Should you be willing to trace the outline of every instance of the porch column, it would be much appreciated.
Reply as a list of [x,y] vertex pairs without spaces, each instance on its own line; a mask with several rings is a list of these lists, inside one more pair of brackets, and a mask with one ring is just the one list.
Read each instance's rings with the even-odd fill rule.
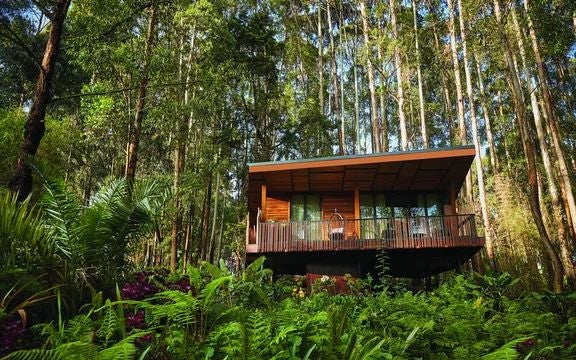
[[360,220],[359,222],[360,216],[360,204],[359,193],[359,189],[357,185],[355,185],[354,188],[354,208],[355,228],[356,235],[359,239],[360,235]]
[[452,214],[456,214],[456,191],[455,187],[453,183],[451,183],[450,186],[450,206],[452,210]]
[[261,208],[262,217],[262,221],[266,221],[266,217],[267,217],[266,213],[267,205],[267,191],[266,184],[262,184],[261,187],[261,202],[262,210]]

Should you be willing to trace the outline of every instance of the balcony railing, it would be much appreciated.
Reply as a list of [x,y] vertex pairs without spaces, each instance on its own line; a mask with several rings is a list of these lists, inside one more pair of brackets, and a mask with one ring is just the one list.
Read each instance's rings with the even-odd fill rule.
[[473,214],[455,215],[370,219],[345,219],[318,221],[262,222],[256,224],[255,239],[255,244],[251,244],[249,252],[267,253],[278,252],[335,251],[344,250],[399,249],[437,248],[483,246],[484,240],[477,233],[475,218]]

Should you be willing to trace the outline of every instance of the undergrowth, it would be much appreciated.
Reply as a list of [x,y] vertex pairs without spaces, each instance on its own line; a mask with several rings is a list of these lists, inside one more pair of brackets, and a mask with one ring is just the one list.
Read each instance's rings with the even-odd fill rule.
[[74,317],[65,319],[60,316],[51,323],[25,325],[15,313],[1,318],[3,359],[338,359],[563,359],[576,357],[576,294],[531,293],[515,297],[513,289],[516,281],[506,273],[471,277],[455,276],[430,293],[417,293],[366,289],[342,295],[334,295],[326,291],[307,292],[300,279],[284,278],[275,285],[271,281],[271,272],[263,267],[263,257],[237,276],[228,272],[224,264],[219,267],[205,263],[198,268],[189,268],[185,276],[169,281],[163,272],[142,272],[116,289],[116,298],[104,300],[99,293]]

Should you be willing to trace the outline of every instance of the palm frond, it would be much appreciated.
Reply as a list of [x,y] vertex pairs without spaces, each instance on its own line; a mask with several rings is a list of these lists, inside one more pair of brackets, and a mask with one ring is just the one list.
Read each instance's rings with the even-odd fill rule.
[[35,211],[34,207],[29,207],[29,198],[21,203],[17,203],[17,196],[7,193],[0,197],[0,247],[2,250],[0,253],[0,271],[17,268],[22,268],[29,269],[34,259],[39,255],[45,255],[48,251],[50,245],[48,241],[48,235],[42,219]]

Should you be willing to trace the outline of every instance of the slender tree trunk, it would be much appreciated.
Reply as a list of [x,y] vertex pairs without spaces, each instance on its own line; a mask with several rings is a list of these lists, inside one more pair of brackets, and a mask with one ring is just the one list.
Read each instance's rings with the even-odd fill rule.
[[[398,111],[400,135],[400,144],[403,151],[408,151],[408,140],[407,127],[404,109],[404,96],[402,76],[402,63],[399,46],[396,44],[394,47],[394,58],[396,71],[397,85],[397,93]],[[398,42],[398,32],[396,14],[396,0],[390,0],[390,11],[393,41]]]
[[[380,93],[379,93],[381,128],[380,132],[381,136],[381,149],[384,153],[389,151],[388,130],[388,123],[386,110],[385,95],[385,86],[384,63],[384,59],[382,47],[381,43],[378,40],[377,45],[377,54],[378,64],[382,69],[379,75],[380,83]],[[382,31],[381,26],[381,22],[377,21],[379,33]]]
[[[360,127],[359,104],[359,95],[358,76],[357,55],[356,50],[353,50],[353,62],[354,97],[355,123],[356,143],[355,150],[356,154],[360,154],[360,147],[361,149],[360,140]],[[357,27],[355,27],[355,32],[357,37]]]
[[459,13],[460,33],[462,46],[466,83],[467,95],[468,99],[470,116],[472,131],[472,136],[477,156],[475,160],[479,197],[482,216],[484,226],[486,251],[490,266],[494,270],[496,270],[496,261],[492,239],[492,233],[491,224],[487,207],[486,194],[484,182],[484,171],[482,165],[480,139],[478,133],[478,123],[476,113],[472,83],[472,76],[468,58],[468,54],[466,38],[466,29],[463,10],[461,0],[457,0]]
[[216,169],[217,172],[216,177],[216,188],[214,198],[214,205],[212,222],[210,238],[210,243],[208,257],[209,261],[212,263],[214,262],[213,251],[216,239],[215,238],[216,226],[218,215],[219,198],[220,186],[220,172]]
[[[453,134],[452,127],[454,122],[452,118],[452,104],[449,90],[448,88],[446,76],[443,70],[441,70],[440,74],[442,90],[442,94],[444,99],[445,111],[444,115],[447,125],[449,144],[453,146]],[[435,50],[437,54],[444,54],[440,44],[438,32],[433,21],[431,25],[433,32],[434,40],[434,44]],[[428,1],[428,9],[430,13],[434,13],[434,8],[429,0]],[[440,57],[439,60],[444,68],[444,57]]]
[[562,210],[555,178],[547,144],[545,137],[545,132],[540,111],[535,89],[532,84],[532,75],[528,68],[524,43],[524,36],[518,21],[516,12],[513,6],[511,11],[516,38],[520,52],[524,76],[526,80],[527,89],[530,96],[532,111],[542,159],[547,181],[548,191],[550,195],[552,206],[552,213],[554,220],[554,225],[557,230],[558,240],[561,252],[560,253],[565,273],[569,280],[572,288],[576,282],[576,271],[571,259],[573,249],[566,236],[565,224],[562,215]]
[[[344,90],[344,79],[345,67],[344,62],[345,54],[344,45],[341,39],[345,38],[345,30],[343,25],[343,21],[342,8],[340,3],[339,29],[340,44],[339,48],[340,56],[340,62],[341,86]],[[340,130],[339,145],[343,150],[343,155],[346,151],[345,121],[345,91],[340,91],[340,110]]]
[[548,84],[548,79],[543,60],[541,55],[539,42],[537,36],[529,11],[529,0],[524,0],[524,5],[528,22],[529,32],[534,53],[536,65],[546,116],[552,139],[553,148],[555,153],[559,169],[560,185],[567,204],[566,214],[571,218],[572,227],[571,232],[576,235],[576,204],[572,187],[569,176],[568,167],[562,144],[560,133],[557,124],[557,120],[554,111],[553,99]]
[[[182,178],[185,168],[190,119],[192,115],[191,112],[182,116],[177,123],[176,146],[174,160],[174,188],[175,210],[174,220],[172,225],[171,256],[170,267],[171,271],[175,271],[177,266],[177,248],[182,239],[183,233],[183,211],[181,187]],[[180,82],[185,78],[184,93],[182,102],[185,110],[188,106],[190,101],[190,85],[191,73],[196,36],[194,28],[191,28],[190,47],[186,62],[186,71],[184,75],[182,61],[180,67]],[[183,53],[183,46],[180,52]]]
[[508,70],[508,76],[512,92],[514,105],[517,112],[517,120],[523,146],[527,162],[529,186],[530,188],[530,205],[532,214],[542,242],[552,263],[554,276],[553,287],[554,291],[558,293],[562,291],[563,283],[563,272],[561,260],[551,242],[542,219],[540,208],[537,179],[537,174],[534,145],[528,128],[527,113],[523,100],[522,92],[518,76],[513,63],[512,55],[502,22],[499,0],[494,0],[494,11],[497,23],[497,30],[500,37]]
[[[465,118],[464,101],[459,60],[456,40],[455,19],[455,12],[452,0],[447,0],[449,16],[449,22],[450,44],[452,56],[452,62],[455,81],[457,100],[457,110],[459,129],[459,141],[460,145],[467,145],[467,135]],[[466,198],[470,205],[472,202],[472,182],[470,172],[467,173],[465,184],[466,184],[465,188]]]
[[216,254],[216,257],[217,263],[222,257],[223,233],[223,231],[225,220],[225,219],[226,197],[223,197],[222,202],[222,206],[220,222],[220,226],[218,234],[218,242]]
[[416,59],[416,66],[418,86],[419,103],[419,107],[420,123],[423,146],[426,150],[429,146],[429,142],[427,132],[426,120],[425,111],[425,104],[423,90],[423,83],[421,71],[421,59],[419,45],[418,22],[418,14],[416,0],[412,0],[415,43]]
[[455,83],[457,99],[457,110],[459,129],[459,141],[461,145],[467,145],[466,126],[465,120],[464,99],[463,94],[459,59],[456,40],[454,7],[452,1],[453,0],[447,0],[449,15],[449,22],[450,44],[451,49],[453,70],[455,79]]
[[322,6],[322,0],[318,0],[317,5],[317,31],[318,53],[318,73],[319,95],[319,111],[320,115],[324,115],[324,77],[323,70],[324,72],[323,55],[323,44],[322,21],[322,14],[321,10]]
[[192,238],[193,230],[193,223],[195,216],[195,211],[194,200],[192,197],[189,201],[188,220],[186,226],[184,246],[183,257],[183,270],[185,274],[187,270],[187,266],[190,261],[190,247]]
[[479,60],[476,52],[473,52],[475,60],[477,73],[478,83],[479,88],[480,92],[480,102],[482,110],[485,123],[487,140],[488,144],[488,148],[490,153],[490,160],[493,173],[497,175],[499,168],[498,157],[497,155],[492,128],[488,107],[486,103],[486,97],[482,73]]
[[380,129],[378,118],[375,83],[374,78],[374,72],[372,62],[372,45],[370,39],[370,29],[366,7],[366,0],[360,0],[360,10],[362,19],[363,29],[364,44],[366,48],[366,60],[370,97],[370,108],[371,128],[372,152],[377,153],[381,152]]
[[202,212],[202,218],[200,227],[201,231],[199,236],[200,242],[199,251],[200,257],[200,261],[207,260],[208,250],[208,243],[209,241],[208,236],[209,222],[211,209],[212,187],[212,177],[209,175],[207,189],[205,195],[203,207]]
[[64,28],[65,19],[70,5],[70,0],[58,0],[55,5],[50,24],[50,29],[35,89],[34,97],[32,103],[25,126],[23,140],[21,144],[15,174],[10,181],[9,186],[12,191],[17,194],[18,201],[22,201],[26,199],[31,192],[33,183],[31,169],[26,163],[26,157],[35,155],[45,132],[45,119],[46,109],[52,98],[52,81],[55,70],[55,66],[59,52],[59,48],[60,42]]
[[[332,22],[331,11],[330,6],[328,1],[327,6],[327,17],[330,47],[331,76],[334,94],[333,98],[333,102],[334,106],[331,115],[336,124],[338,117],[342,115],[340,105],[340,89],[337,70],[336,52],[332,30]],[[345,136],[343,129],[337,126],[338,130],[338,134],[339,154],[344,156],[345,148],[344,146],[345,142],[344,140]]]
[[138,97],[135,112],[135,116],[130,136],[127,160],[125,174],[126,179],[130,185],[134,182],[135,178],[138,156],[138,149],[140,140],[140,136],[142,128],[142,122],[144,115],[149,78],[149,66],[151,59],[155,36],[156,17],[157,13],[156,7],[154,5],[151,9],[148,25],[147,34],[147,38],[144,51],[144,56],[139,87]]

